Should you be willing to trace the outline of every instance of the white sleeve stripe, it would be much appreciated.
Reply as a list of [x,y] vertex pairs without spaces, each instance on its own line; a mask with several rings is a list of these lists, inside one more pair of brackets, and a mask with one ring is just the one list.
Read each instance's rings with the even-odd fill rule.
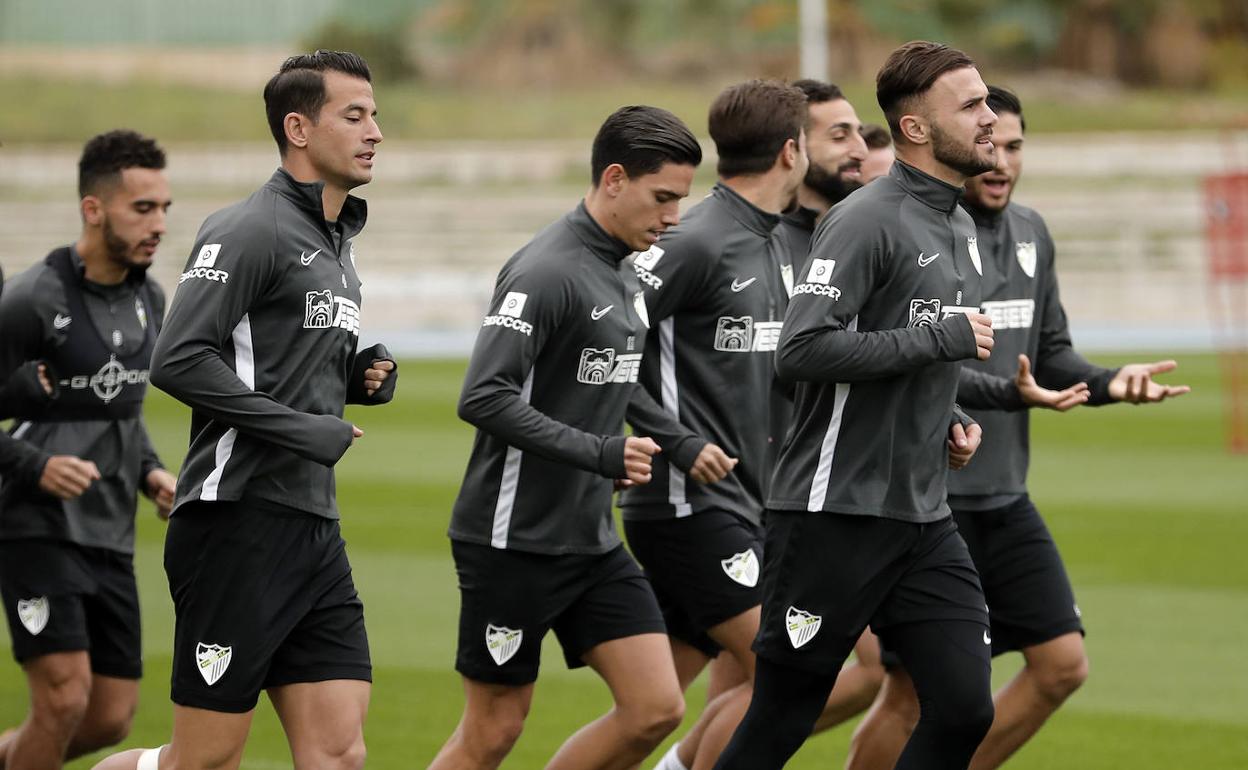
[[[851,387],[849,383],[836,383],[835,388],[832,414],[821,447],[818,464],[812,481],[807,510],[813,512],[823,511],[830,483],[831,470],[841,429],[844,409]],[[845,328],[849,331],[856,331],[858,320],[856,315]]]
[[[235,371],[240,380],[251,390],[255,390],[255,367],[253,341],[251,332],[249,314],[244,314],[232,333],[232,339],[235,350]],[[237,429],[229,428],[217,442],[215,450],[215,466],[201,485],[200,499],[204,501],[217,501],[220,484],[226,465],[230,459],[237,436]]]
[[[501,478],[499,492],[493,519],[491,538],[491,546],[498,549],[506,549],[508,542],[508,536],[518,488],[523,451],[514,446],[508,446]],[[520,397],[525,403],[530,403],[535,367],[530,369],[522,386]]]
[[[661,406],[677,420],[679,420],[678,384],[675,371],[674,332],[674,317],[669,317],[662,320],[659,325],[660,369],[660,386]],[[669,504],[676,506],[676,514],[678,518],[692,515],[692,510],[686,498],[686,476],[669,461],[667,465],[668,470]]]

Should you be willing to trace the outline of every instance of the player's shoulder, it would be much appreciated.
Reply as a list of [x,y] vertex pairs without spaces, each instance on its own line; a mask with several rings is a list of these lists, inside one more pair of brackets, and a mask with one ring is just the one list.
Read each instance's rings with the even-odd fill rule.
[[38,310],[41,306],[50,304],[54,298],[63,296],[64,290],[61,284],[61,278],[57,272],[42,259],[26,269],[14,275],[6,281],[3,293],[0,297],[0,302],[12,309],[25,309]]
[[1047,234],[1048,229],[1047,224],[1041,214],[1034,209],[1020,203],[1012,201],[1007,206],[1008,215],[1019,221],[1024,222]]
[[901,220],[901,203],[907,195],[890,177],[882,177],[854,192],[832,207],[816,228],[816,232],[833,230],[843,237],[849,234],[861,235],[869,233],[883,233]]
[[276,239],[278,209],[282,202],[280,196],[265,186],[247,197],[212,213],[205,220],[200,230],[200,242],[215,238],[228,239],[253,245],[269,245]]

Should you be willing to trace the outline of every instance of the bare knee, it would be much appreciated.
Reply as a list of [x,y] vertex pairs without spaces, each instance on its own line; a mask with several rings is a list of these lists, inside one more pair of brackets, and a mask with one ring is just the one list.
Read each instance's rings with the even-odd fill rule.
[[1056,704],[1062,703],[1086,681],[1089,671],[1088,657],[1081,650],[1076,654],[1072,654],[1059,659],[1046,661],[1043,665],[1031,666],[1037,688],[1043,697]]
[[652,747],[658,744],[679,726],[684,716],[685,704],[682,694],[677,691],[664,694],[655,694],[642,703],[625,705],[621,704],[618,711],[630,739],[637,744]]
[[76,674],[46,681],[40,684],[32,694],[32,708],[34,719],[50,727],[55,725],[58,731],[71,732],[78,727],[86,713],[89,705],[91,688],[90,676]]
[[521,713],[510,714],[499,713],[491,715],[488,719],[470,720],[466,717],[458,732],[461,749],[479,763],[492,767],[498,766],[511,750],[523,732],[524,717]]

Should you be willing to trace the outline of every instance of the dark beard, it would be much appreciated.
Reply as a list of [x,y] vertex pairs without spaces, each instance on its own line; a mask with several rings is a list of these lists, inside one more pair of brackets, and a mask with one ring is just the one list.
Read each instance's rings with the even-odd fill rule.
[[115,233],[109,221],[105,219],[102,229],[108,260],[127,269],[145,269],[148,263],[135,259],[133,255],[137,244],[130,244]]
[[933,121],[932,126],[932,140],[934,159],[969,178],[990,170],[995,167],[995,162],[991,160],[983,160],[978,157],[973,144],[970,148],[960,146],[952,140]]
[[858,181],[845,181],[840,175],[840,169],[835,173],[829,173],[821,167],[812,163],[809,166],[803,183],[834,205],[842,200],[855,190],[863,185]]

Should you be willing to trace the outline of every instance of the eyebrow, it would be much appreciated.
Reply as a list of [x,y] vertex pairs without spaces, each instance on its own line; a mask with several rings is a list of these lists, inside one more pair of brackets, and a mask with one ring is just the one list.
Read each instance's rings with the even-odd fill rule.
[[[368,112],[368,108],[367,105],[353,102],[348,105],[343,111],[344,114],[354,111]],[[370,114],[374,116],[378,114],[376,109],[374,106]]]
[[852,123],[847,121],[842,122],[830,125],[829,130],[853,130],[854,128]]

